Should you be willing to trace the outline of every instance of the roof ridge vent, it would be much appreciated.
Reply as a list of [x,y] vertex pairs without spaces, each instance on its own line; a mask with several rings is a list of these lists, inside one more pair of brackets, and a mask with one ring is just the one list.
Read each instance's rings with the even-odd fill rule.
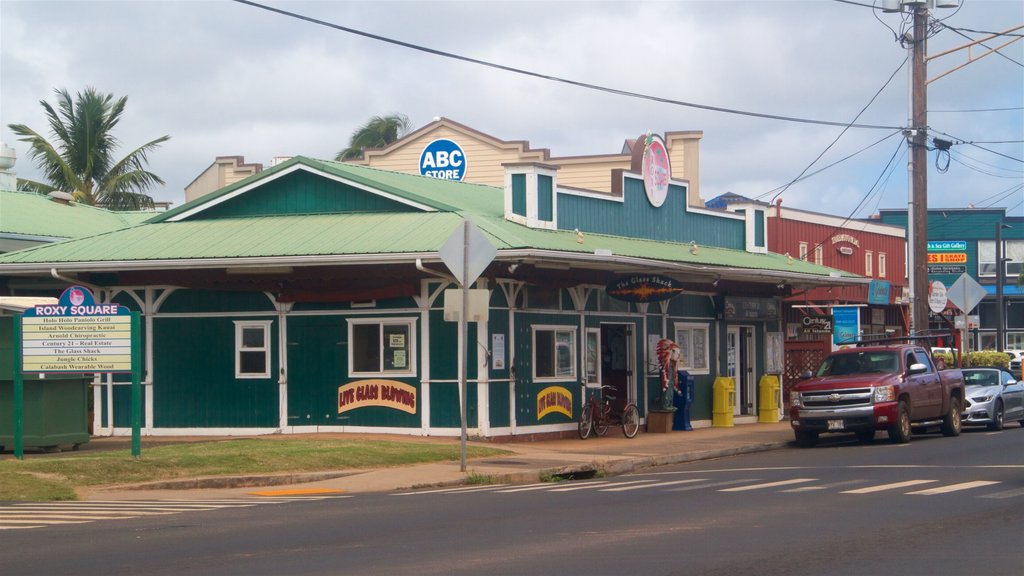
[[61,204],[68,205],[72,202],[73,198],[72,194],[63,191],[57,190],[53,190],[46,195],[53,201]]

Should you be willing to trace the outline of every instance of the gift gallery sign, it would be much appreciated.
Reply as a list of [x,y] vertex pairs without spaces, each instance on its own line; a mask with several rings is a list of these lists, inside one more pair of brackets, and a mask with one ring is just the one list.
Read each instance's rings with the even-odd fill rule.
[[73,286],[64,291],[57,304],[37,305],[26,310],[22,317],[22,372],[27,373],[81,373],[104,372],[128,373],[132,371],[132,316],[128,308],[115,304],[96,304],[92,294],[83,287]]

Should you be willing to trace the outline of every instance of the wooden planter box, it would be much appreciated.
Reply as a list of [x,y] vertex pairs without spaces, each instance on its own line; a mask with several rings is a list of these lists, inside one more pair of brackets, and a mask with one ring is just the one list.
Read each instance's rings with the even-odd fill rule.
[[648,413],[646,425],[648,433],[667,433],[672,431],[675,410],[652,410]]

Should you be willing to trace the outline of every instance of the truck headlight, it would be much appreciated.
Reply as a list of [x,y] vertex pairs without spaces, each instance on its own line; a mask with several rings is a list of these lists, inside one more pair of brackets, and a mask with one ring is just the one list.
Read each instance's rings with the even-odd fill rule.
[[874,390],[874,401],[875,403],[895,401],[895,389],[893,385],[878,386]]
[[800,393],[795,391],[790,391],[790,407],[802,407],[801,401],[801,397]]

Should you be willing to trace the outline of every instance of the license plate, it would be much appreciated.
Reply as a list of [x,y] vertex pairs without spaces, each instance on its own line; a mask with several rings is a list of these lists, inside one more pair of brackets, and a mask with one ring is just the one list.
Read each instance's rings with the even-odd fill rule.
[[828,420],[827,424],[828,426],[828,430],[844,430],[844,420]]

